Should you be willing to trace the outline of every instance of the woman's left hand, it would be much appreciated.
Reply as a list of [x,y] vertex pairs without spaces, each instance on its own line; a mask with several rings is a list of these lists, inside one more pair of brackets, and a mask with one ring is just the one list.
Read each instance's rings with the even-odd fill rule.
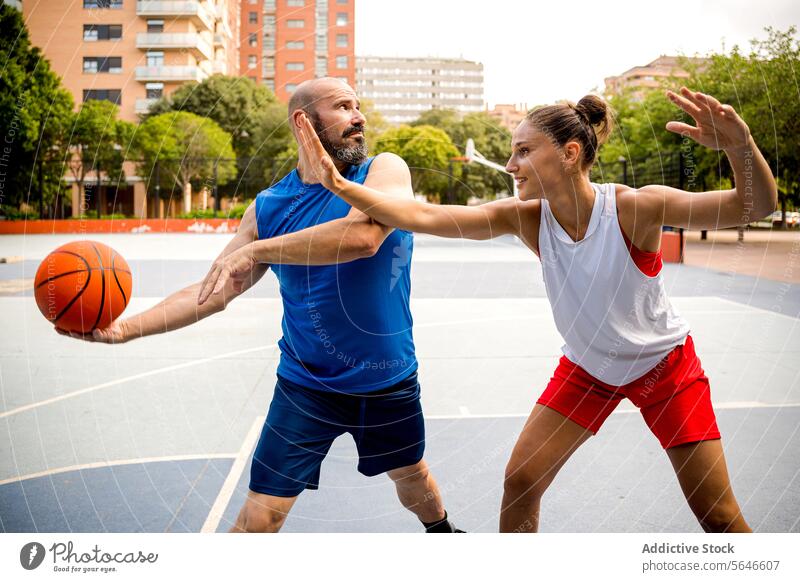
[[337,192],[342,186],[346,180],[342,177],[331,158],[324,148],[308,116],[304,114],[300,118],[300,146],[316,179],[330,191]]
[[730,105],[722,104],[714,97],[682,87],[679,95],[671,91],[667,91],[667,95],[673,103],[691,116],[696,123],[696,127],[684,123],[673,121],[667,123],[666,129],[672,132],[688,136],[700,144],[715,150],[735,151],[740,150],[748,146],[750,138],[750,131],[747,125]]

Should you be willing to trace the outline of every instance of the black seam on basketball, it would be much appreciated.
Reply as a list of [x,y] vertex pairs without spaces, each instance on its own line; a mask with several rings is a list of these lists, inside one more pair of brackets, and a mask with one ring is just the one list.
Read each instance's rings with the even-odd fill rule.
[[95,251],[97,255],[101,268],[101,301],[96,320],[90,331],[92,331],[96,328],[99,323],[103,311],[105,296],[105,271],[106,270],[102,269],[103,265],[103,258],[100,252],[97,248],[94,243],[91,243],[92,247]]
[[90,269],[90,266],[84,257],[81,255],[72,251],[64,250],[58,250],[58,249],[54,251],[50,254],[55,254],[62,253],[67,254],[78,257],[79,258],[83,261],[86,266],[87,270]]
[[[81,296],[88,286],[91,280],[91,268],[88,268],[88,262],[86,262],[84,258],[79,255],[75,255],[80,257],[84,262],[87,266],[87,271],[88,275],[83,287],[73,298],[58,315],[53,321],[54,324],[64,315]],[[70,254],[75,254],[67,251],[60,251],[62,252],[66,252]]]
[[116,257],[116,253],[112,250],[112,259],[111,270],[114,276],[115,281],[119,289],[123,296],[124,301],[124,305],[126,308],[128,302],[126,294],[121,285],[116,273],[116,270],[114,265]]
[[42,281],[40,284],[35,287],[35,289],[38,289],[44,285],[52,281],[61,277],[73,274],[86,272],[86,270],[73,270],[75,271],[70,271],[62,273],[58,275],[55,275],[47,279]]

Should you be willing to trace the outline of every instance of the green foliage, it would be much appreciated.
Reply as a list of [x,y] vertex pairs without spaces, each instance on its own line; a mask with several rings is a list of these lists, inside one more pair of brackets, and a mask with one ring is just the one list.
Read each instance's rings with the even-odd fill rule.
[[194,209],[188,213],[182,213],[178,214],[178,218],[206,219],[215,218],[241,219],[252,200],[248,200],[243,203],[235,205],[229,208],[227,212],[218,212],[215,217],[214,208],[209,208],[205,210],[199,209]]
[[[797,143],[800,132],[800,100],[797,95],[796,75],[800,61],[800,47],[794,26],[784,31],[766,28],[766,39],[751,41],[751,50],[747,54],[737,47],[724,54],[710,54],[706,63],[683,59],[682,66],[690,75],[688,79],[668,79],[661,88],[677,89],[682,85],[713,95],[722,102],[731,104],[747,123],[755,140],[777,177],[781,203],[800,203],[800,148]],[[665,130],[667,121],[675,120],[693,123],[691,119],[670,103],[661,90],[648,92],[640,102],[625,94],[615,96],[608,100],[615,111],[617,127],[610,140],[601,150],[595,174],[608,181],[621,179],[620,157],[627,159],[629,182],[639,186],[655,181],[664,182],[670,167],[676,165],[679,155],[685,172],[681,184],[687,190],[710,190],[731,187],[732,173],[724,153],[700,146],[691,140]]]
[[[472,113],[460,118],[456,110],[444,109],[434,109],[425,112],[410,125],[414,127],[428,125],[443,130],[450,138],[457,149],[462,153],[466,148],[467,139],[473,139],[477,150],[488,159],[503,164],[509,156],[511,133],[487,113]],[[478,164],[458,164],[462,166],[454,191],[454,201],[465,203],[469,197],[474,196],[481,198],[494,198],[498,192],[513,192],[513,186],[509,177],[497,171]]]
[[60,86],[60,81],[38,48],[32,46],[21,12],[3,3],[0,7],[0,60],[3,64],[0,76],[0,134],[3,140],[3,147],[0,151],[0,169],[6,173],[0,192],[0,202],[17,208],[24,201],[32,202],[40,189],[38,163],[41,162],[42,190],[45,203],[49,203],[62,187],[63,166],[55,162],[61,158],[64,142],[68,137],[69,115],[73,106],[72,95]]
[[117,119],[119,111],[118,106],[108,101],[90,100],[82,104],[78,112],[71,115],[70,146],[72,153],[69,160],[68,166],[81,191],[87,174],[91,171],[105,173],[111,182],[121,182],[125,180],[123,165],[125,159],[126,147],[130,142],[134,129],[132,124]]
[[34,220],[39,219],[39,214],[35,209],[25,206],[21,209],[17,207],[9,205],[0,205],[0,219],[5,220]]
[[249,190],[262,190],[265,176],[270,173],[275,158],[286,150],[293,139],[288,123],[286,105],[277,101],[272,91],[246,77],[213,75],[199,84],[186,84],[152,106],[147,119],[168,112],[187,112],[212,119],[231,136],[233,150],[236,154],[238,177],[232,181],[231,187],[220,189],[220,195],[236,196],[242,188],[247,196]]
[[[414,189],[425,194],[444,197],[448,190],[448,168],[451,158],[460,155],[449,136],[441,129],[425,125],[414,127],[403,125],[385,131],[375,143],[375,153],[392,152],[403,158],[411,170]],[[454,164],[454,174],[458,172],[458,166]]]
[[141,162],[140,175],[147,180],[149,189],[153,191],[157,179],[162,197],[168,197],[175,187],[183,188],[191,183],[213,184],[215,165],[218,184],[225,184],[236,176],[236,163],[230,135],[211,119],[184,112],[170,112],[149,118],[140,125],[133,139],[133,149]]

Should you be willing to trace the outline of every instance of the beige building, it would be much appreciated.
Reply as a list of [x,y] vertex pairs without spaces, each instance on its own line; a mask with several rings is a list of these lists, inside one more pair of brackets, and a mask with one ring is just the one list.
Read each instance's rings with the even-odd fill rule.
[[527,104],[496,104],[494,108],[486,110],[487,114],[495,119],[504,127],[510,131],[513,131],[525,117],[528,111]]
[[[33,44],[41,48],[65,87],[72,93],[77,106],[89,99],[109,100],[120,105],[120,119],[136,122],[154,101],[185,83],[198,82],[215,73],[238,74],[239,60],[239,44],[240,0],[24,0],[23,13]],[[101,187],[95,202],[101,215],[111,211],[140,216],[165,216],[163,201],[147,201],[143,182],[134,175],[135,169],[126,167],[129,185],[106,193]],[[75,186],[73,194],[73,216],[79,212],[83,200]],[[96,184],[96,177],[89,176],[87,182]],[[181,209],[166,209],[169,214]],[[113,205],[108,205],[113,193]]]
[[[647,91],[660,88],[663,81],[671,77],[675,77],[679,79],[688,78],[690,74],[681,67],[680,57],[670,56],[663,55],[643,66],[636,66],[617,76],[607,77],[605,81],[605,94],[610,95],[618,94],[629,89],[634,100],[641,100]],[[701,58],[688,58],[690,62],[701,66],[708,60]]]
[[359,96],[370,100],[387,121],[397,124],[411,122],[424,112],[433,109],[454,109],[462,113],[479,112],[484,110],[483,78],[483,64],[460,59],[420,58],[405,58],[364,56],[356,58],[356,85]]

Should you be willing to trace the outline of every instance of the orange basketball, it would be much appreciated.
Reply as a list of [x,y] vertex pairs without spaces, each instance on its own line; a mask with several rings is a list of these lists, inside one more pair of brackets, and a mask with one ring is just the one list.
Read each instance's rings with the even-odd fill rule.
[[132,277],[130,269],[124,258],[111,248],[99,242],[85,240],[67,243],[59,247],[48,255],[39,266],[34,280],[34,291],[37,304],[43,315],[60,329],[87,334],[97,328],[105,328],[121,315],[130,300],[132,287]]

